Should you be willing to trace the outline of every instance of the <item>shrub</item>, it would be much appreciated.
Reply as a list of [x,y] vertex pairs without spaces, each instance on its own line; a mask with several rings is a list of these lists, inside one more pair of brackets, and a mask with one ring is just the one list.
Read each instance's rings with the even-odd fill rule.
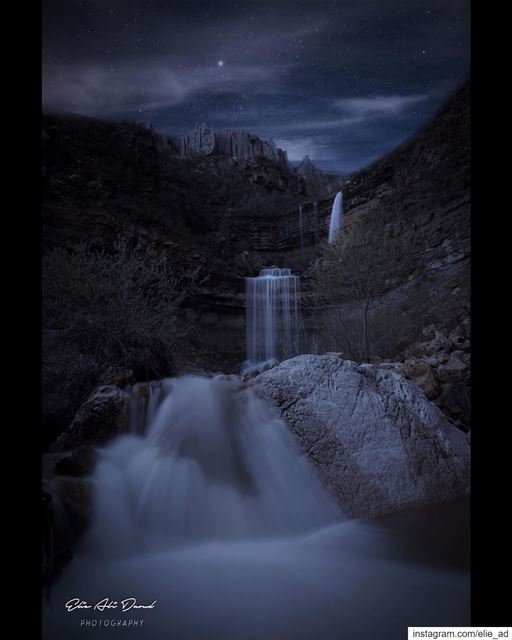
[[57,247],[48,252],[43,259],[43,389],[47,414],[56,415],[69,403],[75,404],[78,396],[85,394],[104,371],[111,367],[132,369],[137,377],[144,378],[173,374],[172,354],[175,343],[186,332],[179,316],[180,305],[193,290],[197,281],[197,272],[178,274],[171,264],[168,255],[141,241],[132,248],[126,240],[119,240],[111,250],[97,249],[81,244],[72,249]]

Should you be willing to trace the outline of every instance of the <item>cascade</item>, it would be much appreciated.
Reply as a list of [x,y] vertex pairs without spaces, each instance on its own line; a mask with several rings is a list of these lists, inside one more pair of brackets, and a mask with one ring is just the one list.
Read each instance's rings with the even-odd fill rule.
[[333,205],[331,213],[329,232],[328,240],[331,244],[335,242],[337,235],[342,228],[343,220],[343,196],[341,191],[336,194]]
[[262,269],[258,277],[246,278],[247,359],[243,369],[246,371],[259,365],[270,364],[298,353],[298,337],[301,317],[300,310],[300,278],[292,274],[289,268],[270,267]]

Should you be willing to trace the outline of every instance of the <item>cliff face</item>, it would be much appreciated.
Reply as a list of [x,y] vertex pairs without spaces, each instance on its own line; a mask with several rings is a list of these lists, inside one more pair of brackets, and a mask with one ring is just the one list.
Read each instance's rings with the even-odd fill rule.
[[204,123],[198,125],[189,133],[170,138],[177,147],[181,156],[224,156],[238,160],[252,160],[260,157],[264,157],[274,161],[285,171],[291,170],[286,152],[278,148],[272,140],[264,140],[255,135],[242,130],[215,130]]
[[404,326],[403,342],[394,349],[405,348],[420,335],[421,329],[431,323],[449,331],[470,313],[470,150],[470,85],[465,82],[450,98],[429,123],[412,138],[392,153],[366,169],[351,176],[344,191],[344,213],[347,227],[364,216],[368,217],[386,249],[381,267],[386,276],[383,280],[382,301]]

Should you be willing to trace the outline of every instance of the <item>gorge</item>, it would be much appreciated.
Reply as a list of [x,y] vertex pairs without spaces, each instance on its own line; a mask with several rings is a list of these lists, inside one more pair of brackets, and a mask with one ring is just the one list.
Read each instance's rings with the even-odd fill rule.
[[[53,607],[44,607],[47,638],[79,637],[91,632],[60,606],[71,594],[93,603],[105,596],[158,603],[145,617],[147,637],[293,639],[347,635],[370,640],[377,629],[391,640],[409,624],[468,624],[467,496],[470,490],[469,149],[469,84],[463,84],[427,126],[391,154],[352,176],[315,176],[308,160],[298,172],[273,145],[202,126],[173,142],[133,123],[116,124],[69,116],[47,115],[43,122],[44,449],[45,578]],[[372,275],[363,297],[357,278]],[[452,550],[436,556],[435,545]]]

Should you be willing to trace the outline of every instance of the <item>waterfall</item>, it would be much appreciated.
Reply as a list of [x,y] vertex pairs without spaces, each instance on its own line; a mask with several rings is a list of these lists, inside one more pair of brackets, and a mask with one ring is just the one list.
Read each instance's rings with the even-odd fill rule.
[[[348,638],[374,640],[376,628],[382,637],[397,639],[415,615],[427,626],[469,625],[469,581],[464,573],[426,565],[420,548],[431,550],[446,543],[436,527],[420,545],[422,535],[429,532],[423,515],[413,529],[408,522],[399,536],[395,525],[346,519],[275,409],[234,376],[188,376],[131,387],[134,432],[117,438],[98,451],[99,459],[93,475],[87,482],[92,491],[92,516],[90,525],[70,562],[51,589],[50,602],[43,607],[43,638],[108,640],[126,634],[116,627],[134,627],[127,634],[145,640],[172,638],[183,640],[297,640]],[[80,602],[84,607],[69,611],[66,605]],[[434,513],[427,522],[443,520]],[[451,533],[450,542],[460,539]],[[306,421],[303,434],[308,437]]]
[[[94,478],[95,494],[95,516],[85,545],[96,555],[115,556],[137,553],[146,550],[167,549],[179,544],[197,541],[291,534],[311,530],[340,520],[341,513],[304,457],[299,454],[292,435],[274,410],[250,390],[240,388],[240,380],[230,381],[224,377],[206,378],[190,375],[166,381],[161,387],[160,404],[143,434],[121,438],[104,450]],[[146,404],[136,396],[131,410],[145,409]]]
[[329,232],[328,240],[331,244],[335,242],[337,235],[342,228],[343,220],[343,196],[341,191],[336,194],[333,205],[331,213]]
[[299,224],[300,244],[301,248],[305,247],[304,246],[303,231],[303,208],[301,204],[299,207]]
[[290,357],[298,353],[298,335],[300,323],[300,308],[299,304],[300,284],[300,278],[292,274],[290,268],[283,268],[271,267],[262,269],[258,277],[246,277],[247,360],[243,367],[245,372],[255,368],[261,368],[265,365],[274,363],[285,357]]

